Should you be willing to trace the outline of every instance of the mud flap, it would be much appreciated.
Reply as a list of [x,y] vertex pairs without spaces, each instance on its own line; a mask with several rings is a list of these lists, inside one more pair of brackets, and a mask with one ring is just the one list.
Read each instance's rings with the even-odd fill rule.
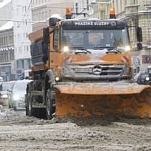
[[[149,86],[129,85],[123,87],[125,88],[120,90],[122,91],[117,91],[118,86],[116,84],[115,88],[112,84],[112,91],[105,91],[104,88],[100,88],[100,90],[95,89],[91,90],[92,86],[90,86],[91,88],[87,88],[87,92],[80,90],[83,86],[79,86],[77,87],[77,85],[70,91],[66,89],[69,89],[65,86],[66,87],[60,87],[60,89],[56,89],[56,116],[59,117],[71,116],[74,117],[86,117],[95,116],[95,117],[107,115],[129,116],[129,117],[150,118],[151,118],[151,87]],[[108,86],[109,90],[111,90],[110,86]],[[121,85],[119,85],[120,89]],[[130,90],[131,88],[131,91],[127,91]]]

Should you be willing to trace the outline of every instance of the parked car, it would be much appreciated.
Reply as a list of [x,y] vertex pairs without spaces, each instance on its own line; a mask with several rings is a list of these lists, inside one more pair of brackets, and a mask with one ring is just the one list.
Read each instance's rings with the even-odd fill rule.
[[0,75],[0,91],[2,91],[2,87],[3,79]]
[[8,101],[8,105],[9,107],[10,98],[11,100],[11,95],[14,84],[16,81],[9,81],[8,84],[9,82],[9,86],[7,90]]
[[13,110],[25,109],[25,96],[27,84],[32,80],[25,79],[23,80],[17,80],[14,84],[11,92],[10,92],[9,107],[15,109]]
[[147,72],[141,72],[137,74],[136,74],[134,78],[135,81],[139,84],[144,84],[142,85],[151,84],[150,82],[149,73]]
[[10,81],[6,82],[2,82],[2,90],[0,92],[0,104],[4,106],[8,106],[8,91],[12,86],[14,82],[15,81],[11,82],[13,81],[10,82]]

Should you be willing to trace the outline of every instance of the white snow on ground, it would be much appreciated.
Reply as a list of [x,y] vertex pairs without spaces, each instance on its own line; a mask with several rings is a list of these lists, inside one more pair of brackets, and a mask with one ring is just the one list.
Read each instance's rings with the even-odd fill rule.
[[5,111],[3,106],[1,104],[0,106],[0,118],[5,117],[6,117],[6,111]]
[[6,107],[3,107],[1,104],[0,106],[0,119],[11,117],[15,115],[15,113],[13,109],[10,109]]

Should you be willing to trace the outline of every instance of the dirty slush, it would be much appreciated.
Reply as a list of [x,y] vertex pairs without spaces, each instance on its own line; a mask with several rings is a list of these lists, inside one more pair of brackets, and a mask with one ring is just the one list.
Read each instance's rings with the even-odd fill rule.
[[60,120],[55,118],[51,120],[38,119],[38,118],[26,116],[24,111],[20,111],[16,112],[12,110],[8,109],[1,109],[0,116],[0,150],[3,151],[65,151],[101,151],[99,150],[108,151],[147,151],[151,150],[151,119],[133,119],[117,117],[105,117],[102,119],[91,119],[87,120],[77,119],[79,120],[68,119]]

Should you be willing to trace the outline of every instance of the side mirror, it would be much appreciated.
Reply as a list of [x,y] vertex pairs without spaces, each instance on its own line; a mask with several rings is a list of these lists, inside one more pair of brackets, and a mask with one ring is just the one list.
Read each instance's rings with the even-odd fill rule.
[[142,28],[141,27],[137,27],[136,30],[137,40],[138,42],[142,42]]
[[58,22],[61,20],[56,17],[51,17],[49,20],[49,25],[50,27],[54,27],[57,23]]
[[49,27],[47,28],[43,28],[43,42],[45,43],[49,43]]
[[138,42],[140,43],[137,43],[137,48],[138,50],[142,50],[143,46],[142,48],[142,43]]

